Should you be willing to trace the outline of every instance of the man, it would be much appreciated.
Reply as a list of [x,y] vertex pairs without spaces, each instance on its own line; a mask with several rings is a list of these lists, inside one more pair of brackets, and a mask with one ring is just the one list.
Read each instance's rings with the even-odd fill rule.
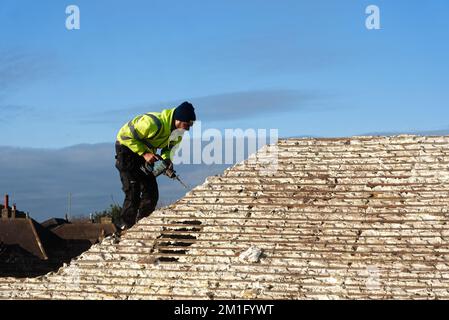
[[[159,113],[153,112],[137,116],[122,127],[117,135],[116,150],[116,167],[119,171],[125,197],[121,213],[122,229],[128,229],[141,219],[150,215],[155,209],[159,196],[156,178],[151,174],[144,173],[140,168],[147,162],[152,164],[162,158],[172,167],[172,149],[181,142],[183,130],[189,130],[196,118],[193,105],[188,102],[184,102],[176,108],[163,110]],[[157,154],[157,149],[161,149],[161,155]],[[178,132],[182,134],[173,135]]]

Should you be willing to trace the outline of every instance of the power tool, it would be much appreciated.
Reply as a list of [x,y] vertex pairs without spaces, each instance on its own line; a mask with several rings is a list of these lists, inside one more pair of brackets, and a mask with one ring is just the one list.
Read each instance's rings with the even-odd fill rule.
[[183,183],[177,174],[175,170],[173,170],[173,166],[168,164],[163,158],[158,155],[157,156],[159,160],[152,164],[145,162],[146,163],[139,168],[147,175],[153,175],[154,177],[158,177],[159,175],[164,174],[169,178],[178,180],[187,190],[188,186]]

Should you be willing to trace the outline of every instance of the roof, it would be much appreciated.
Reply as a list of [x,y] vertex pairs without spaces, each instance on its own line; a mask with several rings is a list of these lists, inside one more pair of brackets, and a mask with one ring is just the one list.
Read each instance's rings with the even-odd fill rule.
[[[27,214],[26,213],[22,211],[16,210],[15,214],[15,218],[26,218],[27,216]],[[0,218],[2,218],[2,212],[5,207],[3,204],[0,204]],[[9,212],[8,216],[11,217],[12,211],[12,207],[8,206]]]
[[51,229],[55,227],[60,225],[69,223],[66,219],[56,218],[51,218],[47,220],[46,220],[40,224],[45,228],[50,229]]
[[261,152],[197,187],[175,204],[154,212],[151,216],[142,220],[119,239],[108,237],[58,271],[37,279],[18,280],[11,278],[0,278],[0,298],[167,299],[215,299],[222,298],[253,299],[332,299],[449,298],[449,252],[447,248],[449,205],[449,137],[396,136],[392,137],[363,137],[320,139],[294,139],[280,140],[277,146],[279,152],[278,167],[273,166],[274,159]]
[[17,277],[36,276],[48,273],[49,271],[54,270],[58,267],[59,259],[56,261],[54,253],[57,248],[65,249],[64,242],[59,238],[32,219],[25,219],[20,218],[16,219],[0,219],[0,241],[4,242],[0,255],[0,276],[12,276]]
[[50,224],[47,228],[38,223],[32,219],[0,219],[0,242],[4,242],[0,248],[0,276],[28,277],[42,275],[52,271],[56,270],[66,262],[86,251],[93,244],[116,231],[115,226],[111,224],[104,225],[100,224],[83,223],[71,224],[56,226]]
[[67,223],[52,228],[52,232],[64,239],[70,240],[85,239],[91,241],[92,244],[98,242],[98,239],[102,239],[106,236],[110,235],[116,232],[116,228],[114,224],[110,223]]
[[39,258],[44,260],[48,258],[35,227],[36,223],[31,219],[0,219],[0,241],[7,245],[18,245],[31,254]]

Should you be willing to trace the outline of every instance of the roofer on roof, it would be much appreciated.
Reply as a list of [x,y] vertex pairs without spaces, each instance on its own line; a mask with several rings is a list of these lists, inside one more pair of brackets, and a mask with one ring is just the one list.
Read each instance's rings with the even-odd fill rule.
[[[193,105],[188,102],[184,102],[176,108],[163,110],[159,112],[152,112],[137,116],[122,127],[117,135],[116,150],[116,167],[119,171],[125,197],[121,214],[122,228],[130,228],[139,220],[150,215],[155,209],[159,196],[157,181],[153,175],[144,173],[140,168],[146,163],[152,164],[162,158],[172,167],[172,161],[173,147],[177,146],[182,140],[182,134],[173,136],[175,132],[182,132],[190,129],[196,119]],[[160,149],[160,156],[156,153]]]

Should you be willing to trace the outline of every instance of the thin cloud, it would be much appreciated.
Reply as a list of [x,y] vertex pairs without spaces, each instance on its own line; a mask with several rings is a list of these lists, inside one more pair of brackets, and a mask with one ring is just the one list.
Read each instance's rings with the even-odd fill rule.
[[415,130],[393,131],[387,131],[371,132],[362,134],[360,135],[367,136],[389,136],[405,134],[415,135],[428,136],[434,136],[449,135],[449,129],[441,129],[439,130]]
[[299,110],[307,108],[309,103],[316,99],[317,96],[309,93],[305,93],[297,90],[262,90],[258,91],[238,92],[214,95],[191,99],[192,103],[198,107],[199,118],[206,120],[232,120],[241,118],[243,116],[262,116],[275,113],[295,110]]
[[[16,202],[19,209],[25,211],[29,211],[33,218],[42,221],[50,217],[63,217],[67,210],[68,193],[72,193],[72,215],[83,215],[88,216],[91,212],[105,210],[113,200],[121,204],[123,196],[118,172],[115,167],[115,151],[114,144],[91,144],[78,145],[61,149],[46,149],[1,147],[0,160],[0,192],[11,194],[12,202]],[[177,165],[176,169],[186,183],[192,187],[204,182],[205,177],[223,172],[225,165]],[[184,196],[187,191],[180,184],[165,177],[158,178],[160,194],[160,203],[168,204]]]
[[21,115],[32,112],[35,108],[28,106],[18,105],[6,102],[9,94],[22,88],[42,78],[53,74],[55,70],[54,64],[55,59],[39,54],[33,55],[20,50],[0,50],[0,120],[6,120],[10,121]]
[[250,91],[234,92],[183,99],[125,108],[89,115],[88,119],[81,120],[85,124],[122,122],[130,117],[143,113],[151,111],[158,111],[162,109],[175,107],[185,100],[190,101],[196,108],[197,114],[197,118],[203,121],[231,121],[243,117],[251,117],[264,116],[281,112],[305,110],[310,111],[316,108],[320,108],[319,104],[325,96],[321,94],[310,92],[305,92],[298,90],[276,89],[269,89],[265,90],[256,90]]
[[0,104],[0,120],[6,119],[10,120],[17,117],[34,111],[34,108],[28,106],[14,105],[9,104],[3,105]]
[[21,52],[9,50],[0,50],[0,94],[5,94],[6,90],[11,90],[21,86],[34,80],[37,78],[43,66],[42,60],[38,56],[34,56]]

